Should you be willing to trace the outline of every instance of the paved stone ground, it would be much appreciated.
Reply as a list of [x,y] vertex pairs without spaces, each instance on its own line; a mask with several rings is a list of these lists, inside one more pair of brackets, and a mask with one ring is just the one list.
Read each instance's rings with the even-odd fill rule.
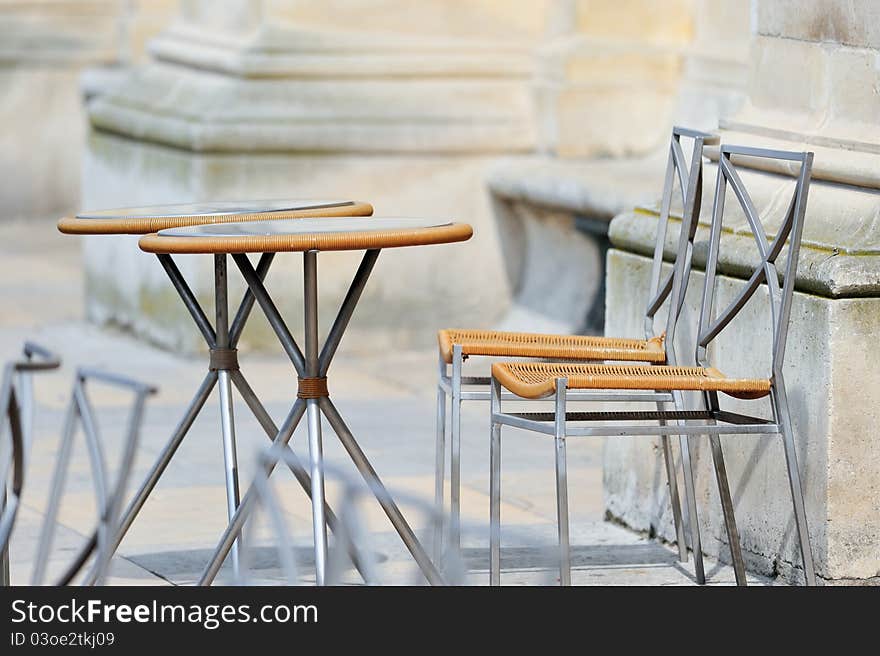
[[[205,357],[179,357],[157,349],[117,331],[99,329],[84,322],[79,250],[73,240],[55,233],[54,224],[0,224],[0,291],[4,303],[0,328],[0,359],[13,358],[25,338],[34,339],[64,356],[63,371],[36,380],[38,412],[24,500],[12,546],[13,583],[27,583],[44,509],[61,425],[76,365],[84,364],[114,370],[160,386],[160,393],[149,402],[133,481],[139,481],[163,445],[205,372]],[[359,351],[351,341],[344,343],[331,371],[332,397],[391,492],[428,501],[433,497],[433,436],[435,355],[431,351],[396,354],[389,358]],[[112,584],[192,584],[226,523],[217,401],[212,397],[121,547],[112,567]],[[670,548],[603,521],[601,441],[572,440],[568,449],[574,583],[693,585],[692,563],[680,563]],[[502,518],[504,522],[503,583],[510,584],[556,583],[553,557],[556,529],[552,446],[546,439],[511,430],[505,434]],[[487,583],[488,457],[486,407],[467,403],[463,412],[463,583]],[[95,521],[87,456],[81,439],[77,442],[49,572],[50,581],[65,565]],[[369,537],[369,551],[377,556],[377,578],[390,585],[420,582],[416,569],[377,503],[359,503]],[[242,369],[276,421],[283,419],[295,396],[295,373],[280,352],[274,355],[241,354]],[[303,582],[311,582],[311,521],[308,501],[289,473],[279,470],[273,478],[294,537]],[[108,462],[114,461],[128,398],[95,385],[90,391],[108,447]],[[243,486],[254,478],[256,453],[269,442],[244,405],[235,406]],[[264,528],[257,527],[248,553],[253,583],[283,583],[279,560]],[[325,424],[325,459],[355,481],[356,471]],[[427,543],[428,524],[422,508],[402,503],[404,513]],[[733,570],[706,560],[707,573],[712,584],[731,584]],[[293,437],[294,450],[305,461],[307,451],[302,426]],[[328,485],[328,500],[339,503],[341,482],[334,478]],[[341,572],[339,581],[357,583],[355,571]],[[219,580],[230,581],[228,570],[222,571]]]

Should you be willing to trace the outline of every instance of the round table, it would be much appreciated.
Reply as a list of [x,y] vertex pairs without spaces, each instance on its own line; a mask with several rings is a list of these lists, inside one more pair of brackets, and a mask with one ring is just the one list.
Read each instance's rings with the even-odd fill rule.
[[[319,585],[324,582],[327,544],[322,453],[321,414],[325,417],[367,483],[429,583],[442,583],[441,576],[389,494],[330,398],[328,387],[328,370],[381,249],[430,245],[465,241],[473,235],[470,225],[440,220],[384,218],[367,219],[285,220],[199,226],[164,230],[141,238],[139,244],[144,251],[164,256],[175,254],[214,254],[216,258],[231,255],[293,364],[299,379],[298,397],[275,439],[275,444],[286,446],[303,415],[307,415],[315,551],[316,579]],[[274,254],[280,252],[302,252],[304,265],[304,353],[298,346],[263,283],[263,279],[247,257],[248,253]],[[319,346],[317,299],[317,259],[319,251],[364,250],[365,254],[323,345]],[[204,585],[212,582],[241,531],[247,514],[256,499],[252,488],[243,498],[200,581]]]
[[[219,389],[228,511],[231,518],[238,505],[239,496],[231,390],[234,385],[268,436],[274,439],[278,428],[239,369],[236,346],[253,307],[254,297],[248,288],[231,323],[228,305],[226,256],[215,255],[215,320],[212,324],[170,254],[159,254],[158,259],[203,337],[210,353],[209,370],[187,409],[149,473],[123,514],[111,547],[111,553],[116,550],[171,460],[216,385]],[[147,234],[158,230],[195,226],[207,226],[230,222],[256,222],[302,220],[317,217],[369,217],[374,209],[368,203],[344,200],[277,199],[272,200],[193,203],[124,208],[85,212],[58,220],[58,228],[62,233],[77,235],[102,235]],[[311,481],[304,467],[289,457],[291,471],[308,495],[311,490]],[[262,280],[267,274],[275,255],[266,252],[256,266],[256,275]],[[84,563],[97,545],[96,530],[74,563]],[[328,521],[332,529],[336,519],[332,512],[328,510]],[[237,571],[238,557],[233,553],[233,568]],[[84,582],[93,583],[93,574]]]
[[58,222],[58,229],[65,234],[91,235],[148,234],[164,229],[229,222],[261,221],[285,218],[370,216],[374,210],[370,204],[357,201],[323,200],[283,200],[233,201],[175,204],[122,208],[83,212],[74,216],[61,218]]

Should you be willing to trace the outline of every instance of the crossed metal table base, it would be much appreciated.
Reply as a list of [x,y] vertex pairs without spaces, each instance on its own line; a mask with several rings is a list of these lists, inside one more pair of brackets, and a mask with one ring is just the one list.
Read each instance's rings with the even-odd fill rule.
[[[270,439],[278,433],[278,428],[238,367],[236,347],[253,307],[254,298],[250,291],[246,291],[231,324],[229,324],[226,256],[215,256],[215,325],[212,326],[191,289],[170,255],[157,255],[159,260],[199,330],[210,351],[209,370],[158,458],[121,517],[119,528],[110,546],[111,555],[116,551],[210,396],[215,386],[219,387],[228,513],[231,519],[238,505],[239,495],[232,392],[234,386]],[[78,555],[73,565],[59,583],[67,584],[96,548],[99,538],[96,530]],[[285,461],[298,482],[309,495],[311,489],[310,476],[292,452]],[[265,279],[275,254],[265,254],[260,259],[255,271],[260,280]],[[327,510],[327,521],[332,531],[337,525],[337,518],[331,509]],[[239,561],[237,547],[232,554],[233,569],[237,574]],[[94,572],[84,579],[84,584],[91,585],[96,582]]]
[[[274,448],[286,447],[303,416],[307,420],[316,571],[317,585],[324,584],[327,555],[327,526],[333,527],[330,511],[325,502],[322,445],[321,416],[325,417],[430,584],[441,584],[443,579],[379,478],[329,396],[327,385],[328,370],[379,254],[380,250],[367,250],[364,256],[324,343],[319,350],[317,291],[317,251],[304,251],[304,334],[305,354],[301,351],[265,287],[259,267],[255,269],[245,254],[232,255],[249,287],[249,291],[259,304],[299,376],[298,397],[274,439]],[[234,547],[257,497],[256,490],[252,487],[242,499],[200,580],[199,585],[211,585],[227,555]]]
[[[115,552],[204,406],[215,386],[219,388],[221,424],[229,524],[199,582],[210,586],[228,555],[236,577],[239,570],[238,544],[242,529],[255,500],[253,488],[240,500],[237,465],[232,390],[234,386],[276,448],[290,449],[288,444],[303,415],[307,415],[311,476],[291,450],[284,460],[300,485],[312,500],[315,541],[316,582],[320,585],[324,583],[327,548],[327,528],[334,532],[339,525],[336,515],[325,503],[320,414],[325,416],[371,489],[377,491],[376,497],[429,582],[436,585],[442,582],[440,575],[367,459],[327,393],[326,377],[328,369],[379,254],[378,249],[366,252],[319,355],[317,316],[317,251],[304,252],[305,296],[305,356],[299,348],[263,284],[275,254],[264,252],[255,268],[245,254],[232,255],[248,284],[248,288],[230,325],[228,307],[227,255],[215,255],[215,322],[213,327],[171,256],[163,253],[157,256],[174,287],[193,319],[210,351],[209,370],[185,412],[146,478],[126,508],[110,547],[110,554]],[[239,369],[236,348],[256,299],[259,303],[295,368],[300,380],[299,397],[279,429]],[[75,560],[83,563],[96,548],[98,537],[96,531]],[[360,564],[354,551],[350,548],[353,564],[360,570]],[[93,571],[83,582],[88,585],[96,582]]]

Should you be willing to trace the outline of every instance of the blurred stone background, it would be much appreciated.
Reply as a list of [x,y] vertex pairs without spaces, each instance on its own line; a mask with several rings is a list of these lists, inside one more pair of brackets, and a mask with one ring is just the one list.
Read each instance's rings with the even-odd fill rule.
[[[49,0],[25,3],[2,0],[0,6],[5,129],[0,165],[4,218],[44,219],[83,209],[195,200],[285,197],[346,197],[371,201],[380,215],[451,216],[474,224],[476,238],[461,247],[388,254],[369,291],[383,303],[364,303],[358,326],[365,344],[429,345],[439,324],[603,331],[603,275],[608,223],[615,214],[655,195],[663,145],[673,120],[709,129],[743,98],[749,30],[747,6],[737,1],[672,0],[660,4],[643,0],[421,0],[417,2],[350,0],[97,1]],[[93,322],[117,324],[161,345],[188,352],[200,343],[153,257],[131,257],[132,238],[85,239],[86,309]],[[340,295],[354,265],[351,254],[325,255],[324,294]],[[199,293],[210,293],[205,262],[198,259],[183,262]],[[254,322],[244,341],[257,348],[273,341],[264,323]],[[278,278],[296,274],[289,262],[280,262]]]
[[[725,141],[817,152],[789,348],[787,381],[801,443],[812,536],[819,574],[827,581],[876,582],[880,576],[880,391],[880,373],[873,347],[880,327],[880,6],[870,0],[382,0],[0,0],[0,196],[3,220],[50,232],[58,215],[84,209],[176,201],[284,197],[343,197],[371,201],[380,215],[451,216],[475,226],[475,239],[454,247],[384,253],[352,328],[353,346],[369,353],[389,345],[429,351],[437,327],[470,326],[640,335],[652,234],[671,124],[719,130]],[[154,259],[138,252],[133,237],[65,241],[69,249],[82,249],[84,307],[92,323],[118,326],[164,348],[190,353],[200,341]],[[753,570],[798,580],[782,453],[774,439],[724,444],[744,543]],[[604,448],[605,507],[610,516],[638,530],[673,540],[654,442],[618,439]],[[757,309],[718,346],[717,358],[733,373],[759,373],[765,317]],[[697,452],[707,551],[725,557],[726,550],[705,444]],[[321,257],[324,306],[333,307],[351,276],[356,256],[328,254]],[[300,272],[295,258],[280,258],[270,282],[295,326]],[[791,178],[781,171],[748,171],[758,207],[772,211]],[[746,236],[731,235],[726,270],[731,291],[752,257]],[[210,262],[182,257],[182,268],[199,294],[210,294]],[[275,346],[268,327],[256,314],[244,339],[247,349]],[[716,168],[708,164],[704,208],[709,208]]]

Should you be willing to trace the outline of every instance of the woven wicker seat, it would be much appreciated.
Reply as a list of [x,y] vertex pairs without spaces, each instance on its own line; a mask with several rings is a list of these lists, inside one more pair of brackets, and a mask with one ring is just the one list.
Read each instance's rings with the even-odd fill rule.
[[[561,362],[625,363],[659,366],[676,363],[667,336],[673,336],[688,278],[680,273],[691,254],[702,200],[703,150],[705,145],[719,142],[716,136],[676,126],[671,135],[644,316],[644,332],[612,334],[607,337],[506,332],[486,330],[439,330],[435,479],[435,500],[438,510],[444,509],[447,424],[449,428],[450,513],[448,542],[454,550],[460,546],[461,464],[461,406],[464,401],[490,401],[499,384],[488,377],[463,374],[463,361],[470,356],[517,360],[530,359]],[[666,403],[674,403],[673,393],[661,390],[620,392],[595,389],[570,390],[571,401],[613,403],[633,401],[656,404],[659,412]],[[681,562],[687,561],[687,549],[669,435],[661,434],[673,518]],[[695,555],[695,573],[698,583],[704,581],[692,483],[693,477],[688,458],[683,457],[688,509],[691,516],[691,542]],[[500,584],[500,550],[500,546],[490,553],[490,582]],[[439,557],[444,550],[442,531],[436,531],[434,548]],[[567,568],[562,567],[559,581],[568,585]],[[674,260],[672,271],[664,265],[664,258]],[[450,402],[451,412],[447,423],[447,398]],[[689,157],[684,153],[691,144]]]
[[[707,436],[736,583],[746,585],[745,566],[720,436],[780,435],[782,441],[797,538],[806,585],[817,584],[794,429],[782,372],[814,154],[723,144],[718,148],[717,173],[699,317],[695,332],[694,366],[680,367],[672,347],[692,268],[697,211],[693,212],[681,228],[672,279],[658,285],[662,270],[663,232],[668,221],[669,197],[664,193],[652,272],[652,297],[644,319],[647,332],[659,307],[668,304],[666,343],[669,365],[623,363],[510,361],[493,363],[490,384],[490,584],[501,584],[501,470],[502,426],[553,437],[556,460],[556,488],[560,581],[564,585],[571,584],[571,564],[566,447],[568,438],[600,438],[660,435],[671,499],[676,495],[674,467],[671,462],[668,435],[678,433],[697,582],[705,581],[693,469],[689,441],[692,436]],[[761,289],[769,310],[771,345],[766,371],[775,372],[771,378],[730,378],[714,368],[714,341],[727,329]],[[753,270],[734,297],[718,303],[722,234],[744,216],[758,251]],[[785,207],[783,194],[778,194],[763,216],[756,206],[733,158],[769,162],[790,171],[793,179],[781,188],[792,192],[781,221],[778,210]],[[656,411],[569,411],[567,404],[607,393],[629,402],[649,394],[672,397],[673,410],[664,402],[658,402]],[[760,399],[764,417],[722,408],[721,393],[739,399]],[[505,396],[523,400],[547,399],[553,401],[553,412],[524,412],[517,407],[504,409]],[[699,407],[687,409],[679,391],[699,392]],[[454,346],[453,377],[461,380],[462,347]],[[732,220],[724,208],[727,195],[735,196],[738,212]],[[672,502],[673,516],[680,547],[684,536]],[[673,139],[671,163],[682,158],[678,145]],[[690,199],[701,197],[699,176]],[[752,335],[740,333],[738,338],[749,346]],[[668,172],[666,191],[674,179]],[[453,459],[454,475],[461,471]]]
[[438,332],[439,349],[446,364],[452,364],[454,345],[461,345],[463,356],[484,356],[578,360],[609,360],[632,361],[663,364],[666,360],[663,335],[648,340],[630,339],[596,336],[556,335],[479,330],[467,330],[445,329]]
[[548,397],[555,392],[557,379],[566,378],[568,389],[603,389],[708,391],[721,392],[733,397],[744,399],[757,399],[769,394],[771,387],[770,379],[751,379],[729,378],[714,368],[655,366],[618,365],[516,362],[493,363],[492,374],[504,387],[518,396],[532,399]]

